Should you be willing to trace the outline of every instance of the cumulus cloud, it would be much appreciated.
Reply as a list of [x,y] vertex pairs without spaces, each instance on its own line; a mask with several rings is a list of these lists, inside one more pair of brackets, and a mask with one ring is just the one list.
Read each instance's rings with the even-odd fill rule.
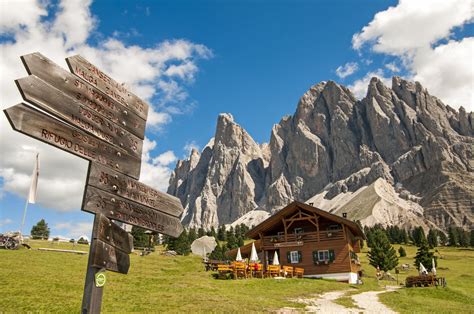
[[[113,37],[102,37],[92,45],[87,41],[100,21],[90,11],[91,1],[62,0],[56,8],[49,1],[35,0],[11,1],[0,1],[0,50],[1,54],[0,65],[0,110],[21,102],[21,98],[13,80],[27,75],[19,56],[38,51],[67,69],[64,58],[79,53],[118,81],[123,83],[140,97],[151,104],[147,125],[147,129],[159,129],[166,124],[171,122],[173,114],[186,112],[194,102],[190,99],[185,87],[194,81],[198,71],[197,60],[212,58],[212,51],[205,46],[181,39],[166,40],[146,48],[135,45],[129,45]],[[10,192],[25,198],[29,188],[35,153],[39,151],[42,165],[38,186],[38,201],[41,205],[61,211],[76,210],[80,206],[86,177],[87,161],[42,143],[12,130],[5,116],[1,113],[0,122],[0,178],[4,180],[0,191]],[[171,164],[169,152],[157,159],[150,155],[148,150],[148,159],[144,160],[142,179],[161,189],[166,188],[171,170],[167,167]]]
[[0,227],[4,227],[3,226],[11,224],[14,221],[8,218],[5,219],[0,219]]
[[385,64],[385,68],[386,68],[392,72],[395,73],[400,72],[400,68],[397,66],[395,62],[393,62]]
[[89,240],[92,233],[92,229],[93,225],[92,222],[74,222],[69,221],[65,222],[61,222],[54,224],[51,228],[53,232],[63,234],[67,234],[67,238],[71,238],[77,240],[81,237],[86,236]]
[[365,97],[367,93],[367,89],[370,81],[372,77],[377,77],[386,85],[390,86],[391,82],[390,78],[384,76],[384,72],[381,68],[376,70],[368,73],[363,77],[354,81],[351,85],[348,86],[349,88],[354,94],[357,99],[361,99]]
[[175,155],[172,151],[168,151],[157,156],[158,157],[151,158],[151,153],[156,147],[156,141],[145,138],[143,147],[142,156],[142,160],[140,181],[154,188],[165,192],[168,186],[168,181],[171,174],[172,170],[169,166],[174,163],[177,159]]
[[198,144],[194,141],[189,141],[191,142],[187,142],[183,148],[184,152],[185,150],[185,154],[184,158],[188,158],[191,153],[192,150],[194,149],[198,151],[200,150],[200,148]]
[[352,41],[352,47],[360,52],[365,45],[373,52],[385,54],[397,57],[413,79],[420,81],[429,91],[439,97],[445,102],[456,107],[462,105],[473,111],[474,107],[474,70],[474,62],[472,56],[474,49],[473,37],[457,39],[454,31],[473,21],[472,2],[461,0],[444,1],[440,0],[422,0],[418,1],[400,0],[397,6],[389,8],[376,14],[371,22],[358,33],[354,34]]
[[354,73],[358,70],[358,64],[355,62],[349,62],[342,66],[339,66],[336,70],[336,74],[339,78],[343,79],[348,76],[352,75]]

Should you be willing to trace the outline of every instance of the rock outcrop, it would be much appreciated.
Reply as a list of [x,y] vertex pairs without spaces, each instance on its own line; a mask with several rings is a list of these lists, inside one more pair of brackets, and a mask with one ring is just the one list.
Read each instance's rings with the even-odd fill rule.
[[[358,102],[349,89],[330,81],[314,85],[301,97],[294,115],[285,117],[272,128],[269,144],[258,145],[245,130],[234,122],[231,115],[221,114],[218,119],[215,137],[200,153],[194,149],[187,160],[179,161],[171,178],[168,193],[179,197],[185,207],[182,222],[190,226],[202,226],[206,228],[231,223],[243,216],[252,217],[252,211],[256,209],[272,213],[294,200],[306,201],[310,199],[317,200],[319,207],[336,212],[342,209],[368,224],[380,223],[384,224],[438,226],[443,229],[452,224],[468,229],[474,227],[474,114],[461,107],[458,111],[444,104],[420,85],[394,76],[391,89],[376,78],[371,79],[366,97]],[[374,200],[372,208],[358,211],[349,196],[355,193]],[[334,198],[338,206],[328,206]]]

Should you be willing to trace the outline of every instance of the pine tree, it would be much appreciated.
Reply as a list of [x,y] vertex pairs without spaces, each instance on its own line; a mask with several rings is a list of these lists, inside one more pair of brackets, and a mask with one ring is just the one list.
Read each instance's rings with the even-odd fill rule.
[[406,256],[406,252],[404,248],[401,246],[400,245],[398,252],[399,252],[399,256],[401,257],[405,257]]
[[428,243],[431,248],[434,248],[438,246],[438,233],[436,230],[432,229],[430,229],[428,233],[427,240]]
[[198,230],[198,238],[200,238],[206,235],[205,231],[201,226]]
[[225,227],[226,226],[222,225],[218,228],[217,239],[220,241],[226,241],[226,232]]
[[458,229],[459,239],[459,245],[463,247],[468,247],[469,245],[470,240],[469,238],[469,234],[461,228]]
[[471,230],[470,233],[470,246],[473,247],[474,247],[474,230]]
[[132,227],[131,234],[133,237],[133,243],[134,247],[146,247],[148,246],[149,238],[147,234],[145,233],[145,229],[139,227],[133,226]]
[[448,229],[448,245],[451,246],[458,246],[459,240],[458,230],[454,226],[450,226]]
[[197,234],[195,228],[190,228],[188,234],[188,241],[192,244],[193,241],[197,239]]
[[229,231],[227,233],[227,246],[229,250],[233,249],[238,247],[237,238],[236,239],[232,226]]
[[211,226],[210,232],[210,236],[215,238],[216,236],[216,231],[214,227],[215,226]]
[[392,269],[396,267],[398,263],[398,258],[395,249],[391,246],[386,234],[382,229],[378,229],[373,232],[372,237],[371,249],[368,254],[369,262],[373,267],[378,267],[385,272]]
[[191,246],[190,248],[191,243],[190,243],[188,238],[188,234],[186,230],[185,229],[177,239],[176,239],[174,251],[175,250],[178,254],[183,255],[188,255],[191,251]]
[[408,244],[409,240],[408,238],[407,231],[405,229],[401,229],[401,243],[406,244]]
[[416,246],[420,246],[420,244],[424,241],[426,241],[426,237],[424,231],[422,227],[416,227],[413,231],[413,241]]
[[30,232],[33,239],[49,239],[50,229],[44,219],[41,219],[36,225],[32,227],[31,232]]
[[242,237],[240,235],[237,239],[237,243],[238,247],[240,247],[244,246],[244,241]]
[[421,262],[429,271],[430,267],[432,263],[433,258],[435,262],[435,267],[437,264],[437,258],[435,257],[433,252],[430,252],[430,249],[427,241],[423,240],[420,244],[415,257],[415,261],[414,264],[419,271],[420,265]]
[[448,239],[445,233],[441,231],[442,232],[438,232],[439,238],[439,244],[443,246],[446,246],[448,243]]
[[240,225],[237,225],[235,228],[234,232],[237,239],[238,238],[242,236],[241,234],[241,230]]

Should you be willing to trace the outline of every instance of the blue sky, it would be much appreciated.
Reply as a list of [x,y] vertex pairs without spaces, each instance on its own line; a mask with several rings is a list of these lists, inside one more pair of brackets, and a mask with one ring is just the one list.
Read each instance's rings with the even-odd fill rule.
[[[190,146],[203,147],[214,134],[217,114],[228,111],[259,143],[268,141],[271,127],[285,115],[294,113],[299,98],[311,86],[321,81],[333,80],[350,87],[361,98],[370,76],[377,75],[389,84],[392,74],[419,80],[435,94],[455,107],[462,105],[472,110],[472,67],[473,40],[472,12],[460,0],[447,5],[443,3],[396,1],[94,1],[51,2],[48,6],[34,0],[24,0],[19,2],[2,1],[0,31],[3,74],[1,104],[3,109],[16,103],[17,92],[11,81],[25,74],[18,57],[22,54],[39,51],[64,66],[63,58],[79,52],[118,79],[125,81],[152,104],[155,119],[147,125],[147,144],[143,182],[164,190],[176,160],[185,157]],[[79,211],[86,162],[75,157],[67,156],[12,132],[4,117],[0,117],[1,128],[0,193],[0,232],[18,228],[31,173],[33,151],[41,151],[42,165],[39,187],[39,204],[30,204],[25,231],[29,231],[33,223],[44,217],[52,228],[52,234],[76,237],[90,230],[91,215]],[[130,65],[131,61],[149,66],[145,68]],[[107,62],[111,55],[121,62]],[[156,58],[165,61],[157,67]],[[145,75],[149,69],[153,75]]]

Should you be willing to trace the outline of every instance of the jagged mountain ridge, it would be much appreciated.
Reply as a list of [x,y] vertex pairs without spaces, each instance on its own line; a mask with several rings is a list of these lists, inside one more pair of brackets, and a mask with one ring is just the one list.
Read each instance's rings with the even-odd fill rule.
[[[219,114],[215,136],[201,153],[193,149],[188,159],[179,161],[171,177],[168,192],[180,198],[185,208],[182,220],[185,225],[208,227],[231,223],[244,215],[250,216],[255,208],[272,213],[294,200],[306,201],[324,192],[324,200],[330,200],[343,193],[354,192],[381,179],[398,190],[391,198],[412,195],[406,208],[417,208],[415,202],[422,210],[400,210],[399,219],[391,220],[367,210],[366,223],[399,224],[407,226],[420,224],[446,227],[453,224],[467,228],[473,228],[474,170],[473,150],[474,140],[474,114],[466,112],[462,106],[458,112],[430,94],[420,84],[393,77],[391,89],[376,78],[371,79],[365,99],[357,101],[349,89],[332,81],[322,82],[313,86],[301,97],[294,115],[285,117],[272,128],[269,144],[260,145],[228,114]],[[343,207],[355,216],[357,208],[351,208],[349,201],[343,206],[331,209],[337,210]]]

